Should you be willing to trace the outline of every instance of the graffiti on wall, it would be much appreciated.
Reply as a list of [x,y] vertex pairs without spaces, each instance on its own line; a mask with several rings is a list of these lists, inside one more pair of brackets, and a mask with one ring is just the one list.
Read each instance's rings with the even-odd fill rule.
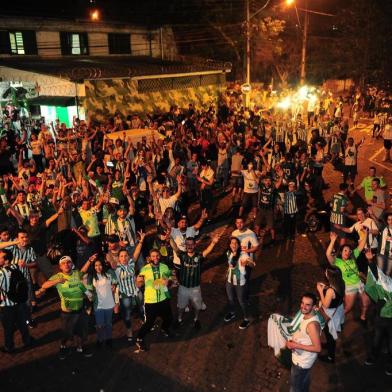
[[213,103],[217,104],[220,95],[225,89],[225,84],[216,84],[204,86],[185,88],[143,93],[138,93],[137,81],[129,79],[113,79],[109,80],[97,80],[85,81],[86,96],[84,104],[88,118],[98,120],[102,120],[119,111],[124,117],[130,114],[138,114],[162,112],[168,111],[172,105],[176,105],[180,107],[187,107],[189,103],[194,103],[196,107],[207,106]]

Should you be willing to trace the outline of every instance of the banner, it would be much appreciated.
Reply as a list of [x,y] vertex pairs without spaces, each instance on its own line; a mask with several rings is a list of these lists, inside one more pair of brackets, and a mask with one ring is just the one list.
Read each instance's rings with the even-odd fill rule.
[[147,141],[151,141],[153,137],[155,140],[164,139],[165,137],[156,130],[148,129],[130,129],[132,130],[127,130],[110,133],[105,135],[105,139],[112,139],[115,143],[115,140],[120,139],[126,141],[130,139],[135,146],[138,142],[141,142],[143,137],[147,137]]

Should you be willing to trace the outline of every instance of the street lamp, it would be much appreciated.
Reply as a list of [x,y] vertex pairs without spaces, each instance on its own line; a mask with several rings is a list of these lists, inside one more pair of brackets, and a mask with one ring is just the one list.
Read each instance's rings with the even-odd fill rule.
[[90,19],[93,21],[99,21],[100,17],[100,13],[98,9],[94,9],[90,11]]
[[[307,43],[308,33],[309,19],[308,4],[308,0],[305,0],[305,8],[303,9],[304,13],[304,22],[302,42],[301,56],[300,71],[300,84],[304,86],[306,74],[306,65]],[[296,7],[295,0],[286,0],[286,5],[289,6],[294,5],[296,12],[298,12]],[[298,13],[297,13],[297,17],[298,17]]]

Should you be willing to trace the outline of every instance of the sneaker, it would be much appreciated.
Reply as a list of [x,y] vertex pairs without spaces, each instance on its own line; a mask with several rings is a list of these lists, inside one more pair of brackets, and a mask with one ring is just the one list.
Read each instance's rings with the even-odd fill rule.
[[59,360],[65,360],[68,353],[68,351],[67,347],[63,346],[60,347],[59,356]]
[[385,374],[388,376],[392,376],[392,365],[390,364],[388,364],[385,369]]
[[230,312],[226,314],[224,318],[225,323],[226,322],[229,322],[235,318],[235,314],[232,312]]
[[143,339],[137,339],[136,342],[137,349],[135,350],[138,352],[143,352],[147,351],[147,349],[145,343]]
[[194,323],[194,329],[196,330],[200,330],[201,328],[201,324],[199,320],[195,320]]
[[364,365],[369,366],[373,366],[375,363],[373,359],[369,357],[365,360]]
[[85,358],[89,358],[93,356],[93,353],[87,349],[82,347],[77,347],[76,352],[83,355]]
[[205,311],[207,309],[207,305],[203,302],[201,308],[202,311]]
[[36,320],[31,319],[29,320],[27,320],[26,323],[29,328],[32,329],[36,328],[37,324],[35,321]]
[[245,319],[244,319],[239,326],[239,329],[243,330],[244,329],[248,328],[248,327],[250,324],[249,320]]

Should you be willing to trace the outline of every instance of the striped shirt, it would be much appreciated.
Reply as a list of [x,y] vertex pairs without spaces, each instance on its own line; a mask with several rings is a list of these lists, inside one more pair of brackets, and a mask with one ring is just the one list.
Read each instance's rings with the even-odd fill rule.
[[179,281],[180,285],[189,288],[197,287],[200,286],[201,274],[201,265],[205,258],[199,253],[195,253],[191,256],[184,252],[180,252],[178,256],[180,260]]
[[0,307],[4,307],[13,306],[16,304],[8,298],[7,294],[9,290],[10,285],[11,273],[10,268],[17,268],[13,265],[12,264],[9,268],[5,268],[5,267],[0,268]]
[[[36,255],[33,248],[30,246],[24,247],[26,248],[21,248],[17,245],[13,245],[10,249],[12,253],[13,257],[13,259],[11,263],[17,265],[20,269],[24,276],[28,281],[31,281],[31,278],[29,270],[28,265],[34,263],[36,260]],[[21,269],[18,265],[19,260],[23,260],[25,262],[25,266]]]
[[281,127],[283,126],[279,126],[277,127],[276,128],[275,141],[278,142],[282,143],[285,142],[285,128]]
[[333,196],[332,203],[332,209],[331,213],[330,222],[336,224],[340,225],[344,225],[345,223],[345,219],[344,210],[348,203],[348,199],[345,195],[341,193],[338,193]]
[[122,241],[127,241],[130,246],[135,246],[137,243],[135,223],[133,217],[127,216],[123,221],[119,219],[115,216],[110,215],[107,222],[105,226],[105,234],[110,235],[117,234],[121,242]]
[[30,212],[30,207],[28,203],[22,204],[19,203],[15,205],[14,208],[22,217],[24,219],[28,219]]
[[298,213],[297,196],[296,192],[286,192],[284,195],[284,214],[290,215]]
[[296,129],[297,135],[297,139],[303,141],[307,142],[307,129],[301,126],[300,126]]
[[133,259],[130,259],[127,265],[124,265],[120,263],[117,266],[115,271],[118,283],[119,291],[121,297],[127,297],[136,296],[138,291],[135,280],[135,265]]

